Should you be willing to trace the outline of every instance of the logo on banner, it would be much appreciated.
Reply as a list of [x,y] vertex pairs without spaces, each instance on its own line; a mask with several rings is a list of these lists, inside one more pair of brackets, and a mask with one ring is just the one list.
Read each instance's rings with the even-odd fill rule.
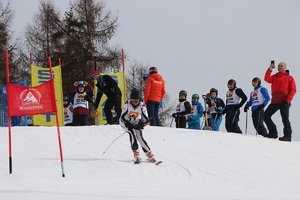
[[42,96],[40,92],[36,89],[32,88],[31,89],[27,89],[21,92],[20,95],[20,99],[22,106],[19,106],[19,109],[22,110],[38,110],[43,109],[44,106],[41,103],[40,105],[40,100]]

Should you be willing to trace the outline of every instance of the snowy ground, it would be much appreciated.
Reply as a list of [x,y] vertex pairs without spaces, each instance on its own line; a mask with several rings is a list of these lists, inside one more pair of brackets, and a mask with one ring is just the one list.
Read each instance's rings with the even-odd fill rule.
[[57,133],[55,127],[12,127],[13,161],[13,173],[9,175],[8,164],[8,128],[0,128],[0,200],[22,200],[26,199],[35,200],[84,200],[102,199],[115,200],[120,199],[137,200],[142,199],[167,200],[197,200],[201,199],[210,200],[300,200],[300,141],[288,143],[253,135],[243,135],[218,132],[199,131],[170,128],[146,127],[143,135],[156,156],[156,160],[163,160],[162,164],[157,166],[152,163],[143,162],[139,165],[134,165],[127,133],[122,136],[103,154],[108,145],[116,138],[125,132],[118,125],[112,126],[61,127],[61,137],[63,146],[65,177],[63,179],[60,163]]

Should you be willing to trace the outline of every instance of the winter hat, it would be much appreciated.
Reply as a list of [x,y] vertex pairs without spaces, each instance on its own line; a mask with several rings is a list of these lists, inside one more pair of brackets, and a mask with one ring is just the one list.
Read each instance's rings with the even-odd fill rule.
[[100,76],[100,72],[96,70],[95,69],[92,73],[92,77],[94,77],[96,75]]
[[134,88],[131,90],[130,99],[141,99],[141,96],[139,91],[135,88]]
[[68,101],[69,103],[69,98],[66,96],[64,96],[63,99],[63,101]]
[[150,75],[155,73],[159,73],[158,72],[157,68],[153,66],[153,68],[152,66],[149,70],[149,73]]

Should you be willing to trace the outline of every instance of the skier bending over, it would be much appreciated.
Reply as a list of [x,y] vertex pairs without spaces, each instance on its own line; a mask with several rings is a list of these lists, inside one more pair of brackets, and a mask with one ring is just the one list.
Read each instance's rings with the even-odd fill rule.
[[142,130],[147,124],[149,122],[147,110],[146,108],[141,101],[141,96],[138,90],[132,88],[130,96],[130,100],[127,100],[122,110],[121,116],[119,122],[122,128],[129,133],[131,148],[133,152],[136,161],[140,161],[141,159],[139,153],[139,149],[138,142],[139,142],[144,152],[148,158],[149,161],[154,162],[155,162],[155,159],[153,154],[150,148],[147,143],[144,139],[142,134]]

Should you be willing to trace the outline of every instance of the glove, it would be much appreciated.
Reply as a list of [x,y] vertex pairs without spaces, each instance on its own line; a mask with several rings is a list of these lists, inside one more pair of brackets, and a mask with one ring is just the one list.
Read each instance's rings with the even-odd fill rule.
[[226,114],[226,106],[225,108],[222,112],[223,115]]
[[178,114],[177,113],[173,113],[172,116],[173,118],[177,118],[178,116]]
[[88,95],[85,95],[84,98],[86,101],[91,102],[92,102],[92,101]]
[[247,111],[249,108],[248,104],[246,104],[244,108],[244,112],[248,112]]
[[139,124],[136,124],[132,127],[135,127],[133,128],[139,130],[144,128],[145,125],[143,121],[140,120],[138,123]]
[[125,126],[128,130],[132,130],[134,127],[128,120],[125,124]]
[[185,116],[186,121],[189,121],[189,117],[190,116],[186,115]]

